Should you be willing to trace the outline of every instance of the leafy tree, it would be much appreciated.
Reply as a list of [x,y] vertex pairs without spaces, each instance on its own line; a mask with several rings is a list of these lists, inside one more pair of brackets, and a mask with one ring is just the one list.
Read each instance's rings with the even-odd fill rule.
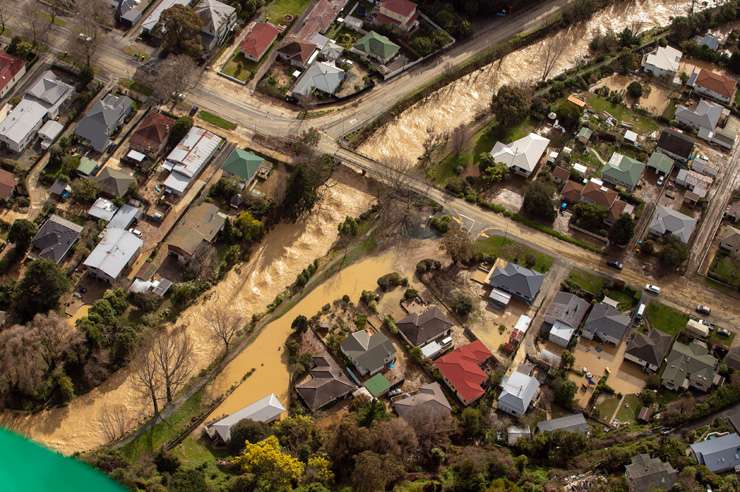
[[375,492],[385,490],[389,484],[400,478],[403,472],[403,468],[395,459],[384,456],[372,451],[364,451],[355,458],[355,464],[352,478],[353,490],[360,492]]
[[304,461],[318,451],[322,444],[321,435],[313,420],[310,416],[300,415],[296,415],[281,420],[275,427],[275,434],[283,448]]
[[600,205],[582,202],[576,204],[573,208],[573,215],[572,219],[576,225],[577,225],[588,230],[597,231],[603,228],[604,221],[608,214],[608,210],[604,207]]
[[157,27],[156,27],[161,34],[163,49],[167,52],[171,51],[195,57],[200,56],[203,51],[201,36],[202,21],[192,8],[181,5],[175,5],[162,12]]
[[575,357],[573,353],[569,350],[565,350],[561,355],[561,366],[564,370],[568,370],[572,368],[575,361]]
[[633,218],[627,214],[622,214],[614,223],[610,229],[608,237],[611,242],[618,245],[627,245],[634,235],[635,224]]
[[541,182],[535,181],[529,185],[525,194],[521,210],[526,216],[544,221],[549,223],[553,222],[557,214],[552,199],[553,191],[551,187]]
[[213,489],[207,485],[204,465],[196,468],[179,469],[173,474],[168,482],[168,490],[175,492],[208,492]]
[[475,407],[466,407],[461,414],[460,419],[464,435],[470,438],[475,438],[480,436],[483,431],[483,418],[479,409]]
[[248,211],[244,211],[233,221],[233,230],[239,238],[246,242],[253,242],[261,237],[263,230],[263,223],[252,216],[252,214]]
[[528,115],[531,104],[531,91],[522,86],[503,85],[492,98],[491,107],[491,111],[495,114],[497,122],[502,128],[508,128],[516,125],[524,120]]
[[453,299],[452,304],[452,308],[455,313],[462,317],[466,317],[472,312],[473,308],[473,304],[472,299],[468,296],[464,294],[457,294]]
[[633,99],[639,99],[643,94],[643,89],[641,84],[637,81],[632,81],[627,88],[628,95]]
[[83,204],[89,204],[95,201],[100,191],[98,185],[94,180],[87,178],[73,180],[71,185],[72,191],[72,198],[77,202]]
[[223,176],[209,191],[209,195],[222,200],[228,202],[235,196],[240,193],[240,184],[238,178],[231,176]]
[[14,310],[19,319],[25,321],[29,320],[38,313],[45,313],[58,307],[60,297],[70,289],[70,282],[68,278],[54,262],[41,258],[30,263],[23,277],[17,286],[14,297]]
[[311,210],[318,199],[318,188],[327,180],[331,173],[333,166],[333,159],[329,156],[323,156],[310,163],[306,163],[298,165],[290,176],[282,207],[286,217],[292,220],[296,220],[301,216]]
[[175,122],[170,132],[168,139],[168,144],[171,146],[177,145],[187,134],[193,126],[193,120],[188,117],[179,117]]
[[305,472],[304,481],[308,483],[312,483],[329,484],[333,482],[334,478],[334,474],[331,468],[331,462],[324,454],[317,454],[308,458]]
[[308,318],[304,315],[299,315],[292,321],[291,327],[295,332],[299,332],[303,333],[307,331],[309,325],[308,322]]
[[7,238],[9,242],[14,243],[16,247],[23,251],[27,250],[31,242],[37,231],[37,226],[32,222],[25,219],[18,219],[14,221],[9,230]]
[[248,419],[243,419],[236,424],[231,430],[231,438],[228,444],[230,454],[235,455],[241,453],[244,449],[247,442],[252,443],[256,443],[262,441],[273,434],[272,427],[268,424]]
[[666,240],[659,254],[659,260],[662,266],[669,268],[675,268],[679,266],[688,258],[689,252],[687,245],[682,242],[677,238],[669,236]]
[[621,32],[620,32],[618,37],[619,43],[622,47],[629,47],[638,44],[640,40],[638,35],[633,32],[630,28],[626,28]]
[[567,379],[560,378],[554,382],[554,401],[563,407],[568,409],[572,408],[577,387],[576,387],[575,383]]
[[494,162],[488,165],[487,165],[484,171],[483,178],[487,183],[492,184],[498,183],[504,180],[508,172],[508,169],[505,164],[501,163]]
[[305,465],[299,460],[281,449],[277,436],[272,435],[256,443],[247,442],[244,450],[238,457],[234,458],[233,463],[239,466],[242,471],[252,477],[253,484],[257,490],[283,490],[288,489],[300,479],[304,472]]

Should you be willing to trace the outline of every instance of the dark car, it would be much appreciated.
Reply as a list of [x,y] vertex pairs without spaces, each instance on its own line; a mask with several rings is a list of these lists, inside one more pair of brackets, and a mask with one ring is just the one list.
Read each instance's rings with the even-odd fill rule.
[[607,265],[618,270],[622,270],[623,268],[623,263],[620,261],[616,259],[612,259],[608,261],[607,260]]
[[704,305],[698,305],[696,308],[696,312],[703,315],[710,315],[711,311],[711,310],[708,306]]

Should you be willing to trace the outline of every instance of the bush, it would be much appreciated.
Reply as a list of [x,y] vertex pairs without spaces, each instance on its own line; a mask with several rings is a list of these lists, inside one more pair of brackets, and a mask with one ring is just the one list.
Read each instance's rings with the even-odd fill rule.
[[389,291],[398,286],[407,284],[407,280],[403,278],[398,272],[393,272],[382,276],[378,278],[377,282],[380,288],[385,292]]
[[419,275],[429,272],[441,269],[441,264],[438,260],[430,259],[424,259],[417,263],[416,268],[416,273]]
[[418,292],[417,290],[412,288],[408,288],[404,293],[404,298],[406,301],[410,301],[414,299],[418,296]]
[[441,216],[436,216],[431,219],[430,223],[430,227],[434,230],[440,234],[445,234],[449,229],[449,225],[451,220],[451,217],[447,215]]
[[627,90],[629,96],[634,99],[639,99],[643,94],[643,90],[642,86],[639,82],[633,81],[628,85]]
[[464,294],[457,294],[453,300],[452,304],[452,308],[455,313],[462,317],[466,317],[472,312],[473,308],[473,304],[472,299],[468,296]]

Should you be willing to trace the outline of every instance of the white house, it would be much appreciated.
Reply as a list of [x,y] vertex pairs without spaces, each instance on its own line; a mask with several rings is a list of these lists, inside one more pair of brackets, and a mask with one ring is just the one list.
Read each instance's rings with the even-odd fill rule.
[[539,391],[540,385],[538,380],[528,375],[514,371],[511,375],[503,378],[501,385],[502,391],[498,399],[497,408],[506,413],[516,416],[521,416],[525,414],[531,403],[535,398]]
[[527,178],[536,168],[550,141],[551,140],[534,133],[530,134],[509,144],[497,142],[491,151],[490,155],[494,162],[501,163],[507,166],[508,169]]
[[22,99],[5,118],[0,124],[0,141],[11,151],[17,153],[21,152],[34,140],[36,133],[41,127],[47,112],[45,108],[37,102],[26,99]]
[[662,47],[659,46],[657,49],[643,56],[642,67],[644,71],[652,74],[657,77],[666,77],[672,79],[676,76],[682,56],[682,52],[670,46]]
[[268,423],[272,422],[278,418],[286,410],[275,394],[271,394],[263,398],[216,422],[206,426],[206,433],[212,438],[219,437],[225,444],[231,440],[231,431],[233,427],[241,421],[247,419],[257,422]]
[[163,168],[171,172],[163,183],[166,191],[178,195],[184,194],[194,178],[198,176],[208,163],[222,143],[223,139],[211,132],[199,127],[192,127],[187,134],[170,153],[163,164]]
[[121,229],[106,228],[102,239],[85,260],[84,265],[93,275],[102,280],[111,283],[118,279],[123,271],[138,255],[143,244],[142,240],[131,232]]

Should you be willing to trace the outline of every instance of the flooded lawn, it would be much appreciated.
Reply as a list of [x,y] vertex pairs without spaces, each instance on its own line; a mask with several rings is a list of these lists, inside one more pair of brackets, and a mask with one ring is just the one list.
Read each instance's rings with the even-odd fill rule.
[[485,298],[481,303],[480,314],[479,318],[468,324],[469,328],[488,348],[491,352],[496,353],[501,345],[508,341],[515,324],[521,315],[529,313],[530,307],[525,304],[514,299],[510,303],[505,310],[497,309]]
[[634,2],[624,2],[601,11],[585,24],[556,34],[539,42],[510,54],[442,88],[411,107],[394,120],[380,129],[360,147],[359,151],[372,158],[379,160],[398,159],[413,162],[424,153],[423,145],[430,134],[439,136],[452,130],[459,125],[471,122],[478,113],[487,110],[492,94],[504,84],[535,82],[542,77],[542,58],[544,50],[554,42],[563,47],[553,69],[548,76],[552,77],[572,67],[588,53],[588,45],[595,34],[609,29],[618,32],[626,27],[642,30],[667,24],[672,16],[684,15],[691,0],[645,0]]

